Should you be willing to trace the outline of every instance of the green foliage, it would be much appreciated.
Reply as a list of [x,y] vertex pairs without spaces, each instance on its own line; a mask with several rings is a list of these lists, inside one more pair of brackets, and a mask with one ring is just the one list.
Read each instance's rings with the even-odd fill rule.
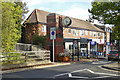
[[45,48],[46,42],[46,36],[40,36],[36,34],[37,35],[35,35],[32,37],[33,41],[34,46],[35,45],[39,45],[44,48]]
[[24,10],[26,5],[25,5],[21,2],[2,2],[2,44],[3,52],[10,52],[14,51],[14,46],[21,37],[21,25],[22,27],[21,23],[23,19],[24,13],[28,12],[25,10]]
[[95,21],[93,20],[98,20],[100,23],[105,24],[110,24],[115,26],[114,30],[115,34],[114,32],[115,35],[115,38],[119,38],[118,37],[120,38],[119,36],[120,32],[119,28],[120,30],[120,0],[119,2],[115,2],[112,0],[109,2],[101,2],[103,1],[99,2],[93,1],[92,4],[92,8],[87,10],[89,11],[88,12],[92,14],[90,15],[88,21],[93,22]]
[[21,60],[20,60],[22,55],[19,53],[4,53],[3,56],[6,57],[4,61],[3,59],[4,63],[3,61],[2,64],[15,64],[13,63],[17,64],[15,63],[19,64],[17,63],[23,63],[25,61]]
[[58,57],[65,57],[70,56],[69,53],[60,53],[59,52]]

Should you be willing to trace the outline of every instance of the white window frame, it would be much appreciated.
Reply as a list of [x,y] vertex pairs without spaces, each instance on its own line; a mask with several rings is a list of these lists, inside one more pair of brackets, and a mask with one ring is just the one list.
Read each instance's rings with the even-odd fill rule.
[[74,29],[73,32],[73,36],[78,36],[78,30]]
[[[68,33],[71,34],[71,28],[68,28]],[[70,29],[70,33],[69,31]]]
[[86,31],[86,35],[88,35],[88,31],[86,29],[85,33]]
[[84,30],[82,30],[81,35],[84,36]]
[[92,31],[90,31],[90,35],[92,35]]
[[82,31],[80,29],[79,32],[79,36],[81,36]]
[[[96,32],[93,32],[93,37],[97,37],[96,36]],[[95,36],[94,35],[95,33]]]
[[46,25],[43,25],[42,28],[42,32],[46,32]]
[[99,32],[97,33],[98,37],[100,37],[100,33]]

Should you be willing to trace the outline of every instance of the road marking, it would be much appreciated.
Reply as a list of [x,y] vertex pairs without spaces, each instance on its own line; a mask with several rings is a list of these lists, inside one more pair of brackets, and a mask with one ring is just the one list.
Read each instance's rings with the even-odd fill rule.
[[103,78],[112,77],[110,76],[102,76],[98,77],[93,77],[96,78]]
[[64,74],[60,74],[53,76],[56,77],[60,76],[65,75],[70,73],[62,73]]
[[108,62],[104,61],[98,61],[96,62],[92,62],[92,64],[101,64],[110,63],[112,61],[106,61]]
[[67,77],[74,78],[85,78],[85,79],[90,77],[75,76],[72,76],[72,73],[81,72],[82,71],[86,71],[84,70],[88,71],[93,74],[105,75],[109,75],[110,76],[106,76],[94,77],[92,78],[102,78],[114,76],[120,76],[120,75],[114,74],[105,73],[93,72],[92,70],[88,69],[81,69],[83,70],[78,70],[70,72],[71,73],[66,73],[55,75],[54,77],[62,76],[67,74],[69,76]]

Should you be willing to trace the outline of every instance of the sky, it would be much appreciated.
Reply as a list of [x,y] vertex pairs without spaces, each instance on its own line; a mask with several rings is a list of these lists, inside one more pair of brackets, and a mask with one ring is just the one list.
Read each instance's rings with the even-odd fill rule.
[[29,14],[28,12],[26,15],[27,18],[34,9],[38,9],[43,10],[48,12],[57,13],[59,14],[68,16],[80,19],[85,20],[89,18],[89,14],[88,9],[92,8],[91,7],[91,1],[89,0],[22,0],[25,1],[27,4],[27,6],[29,10]]
[[[34,9],[36,9],[43,10],[48,12],[55,13],[62,15],[68,16],[79,19],[85,20],[89,18],[90,12],[89,14],[88,9],[91,9],[92,8],[91,3],[92,0],[24,0],[22,1],[27,3],[27,8],[28,6],[29,11],[26,15],[26,19]],[[96,21],[93,23],[101,25]]]

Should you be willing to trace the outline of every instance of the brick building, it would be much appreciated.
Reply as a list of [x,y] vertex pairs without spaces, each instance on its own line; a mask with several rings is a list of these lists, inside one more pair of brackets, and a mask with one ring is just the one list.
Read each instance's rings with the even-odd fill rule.
[[[70,17],[69,17],[71,20],[72,21],[71,25],[66,27],[62,27],[62,29],[60,33],[60,29],[59,27],[62,26],[60,22],[60,17],[63,18],[67,17],[66,16],[58,15],[59,14],[54,14],[54,18],[56,19],[49,19],[49,21],[47,21],[47,16],[51,13],[49,12],[44,11],[36,9],[35,9],[26,20],[24,23],[25,26],[23,27],[22,42],[27,43],[32,43],[32,37],[35,33],[36,34],[43,36],[47,35],[47,49],[51,49],[49,48],[52,47],[51,43],[49,42],[50,36],[50,32],[48,28],[50,22],[51,25],[55,23],[56,28],[58,27],[58,31],[56,31],[57,35],[55,36],[63,36],[60,38],[55,40],[55,44],[59,44],[59,41],[62,41],[63,44],[62,47],[63,50],[62,51],[65,49],[69,50],[73,50],[73,48],[74,48],[78,50],[82,53],[86,53],[90,54],[91,51],[96,52],[104,52],[105,37],[104,30],[101,29],[97,27],[89,22],[82,20]],[[78,43],[77,44],[75,48],[74,43]],[[47,28],[46,26],[47,23]],[[61,45],[61,42],[60,43]]]

